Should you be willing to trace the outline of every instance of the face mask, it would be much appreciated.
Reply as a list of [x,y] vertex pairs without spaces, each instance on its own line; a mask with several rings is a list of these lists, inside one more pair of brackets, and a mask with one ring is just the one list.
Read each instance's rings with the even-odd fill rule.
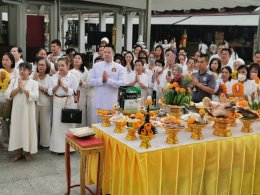
[[149,59],[149,64],[155,64],[155,59]]
[[250,75],[251,79],[255,79],[257,77],[257,73],[252,73],[254,72],[250,73]]
[[238,74],[238,81],[245,81],[247,79],[246,75],[242,74]]
[[155,70],[157,73],[162,71],[162,67],[157,66],[156,68],[155,66]]

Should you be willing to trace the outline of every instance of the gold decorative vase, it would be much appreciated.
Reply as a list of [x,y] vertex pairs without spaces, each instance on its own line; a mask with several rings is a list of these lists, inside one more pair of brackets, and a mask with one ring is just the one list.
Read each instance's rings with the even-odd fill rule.
[[188,132],[192,132],[192,129],[189,123],[188,122],[185,128],[186,131]]
[[140,135],[140,139],[142,140],[140,146],[142,148],[147,149],[151,147],[150,140],[151,140],[153,136],[144,136]]
[[200,140],[203,139],[202,129],[206,127],[208,125],[206,124],[189,124],[191,129],[192,129],[192,133],[191,138],[196,140]]
[[178,106],[168,105],[168,107],[170,110],[169,115],[175,116],[176,118],[180,118],[183,114],[183,106]]
[[227,118],[219,118],[215,117],[212,119],[216,122],[215,123],[213,126],[214,131],[213,132],[214,135],[224,137],[230,137],[232,135],[230,127],[231,120]]
[[237,123],[235,118],[234,120],[231,120],[230,128],[231,127],[237,127]]
[[136,134],[137,129],[136,129],[132,127],[128,127],[128,129],[127,127],[128,133],[126,137],[127,140],[132,140],[130,141],[135,140],[137,139],[135,132]]
[[249,120],[244,119],[240,119],[243,124],[243,125],[241,129],[242,132],[249,133],[253,132],[252,125],[255,121],[256,120],[248,119]]
[[123,133],[124,131],[124,127],[126,124],[126,122],[125,121],[119,122],[113,121],[115,125],[114,132],[117,133]]
[[179,142],[178,138],[178,134],[181,130],[182,129],[173,128],[175,129],[171,128],[165,128],[168,135],[166,141],[166,143],[171,144],[178,144]]
[[102,119],[102,123],[101,126],[106,127],[110,127],[111,126],[110,119],[112,116],[113,115],[101,115]]

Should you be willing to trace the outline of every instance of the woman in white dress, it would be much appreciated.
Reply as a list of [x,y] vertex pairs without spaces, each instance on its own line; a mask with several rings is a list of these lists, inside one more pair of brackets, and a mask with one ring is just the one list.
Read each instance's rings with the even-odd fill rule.
[[232,96],[232,86],[235,81],[233,80],[232,79],[232,71],[231,67],[227,66],[226,66],[221,69],[221,78],[217,79],[216,81],[216,85],[215,92],[213,96],[212,100],[216,102],[219,102],[219,97],[223,91],[223,84],[225,84],[227,91],[227,92],[226,96],[228,97]]
[[142,100],[146,100],[148,91],[147,92],[149,81],[148,82],[148,77],[144,72],[143,74],[143,69],[144,63],[141,59],[137,59],[135,62],[135,72],[131,73],[127,79],[127,86],[139,86],[141,90],[141,96]]
[[[246,65],[241,65],[238,67],[237,74],[238,72],[237,77],[238,81],[232,85],[239,83],[243,85],[244,90],[239,89],[239,88],[238,84],[237,87],[236,92],[243,96],[244,96],[245,99],[248,99],[248,96],[254,96],[254,95],[257,91],[257,83],[256,85],[255,80],[250,80],[250,76],[248,68]],[[240,94],[241,91],[245,93],[244,94]],[[235,86],[234,87],[235,89]]]
[[8,151],[17,151],[16,156],[10,160],[14,162],[18,160],[24,156],[28,162],[32,158],[31,154],[37,153],[37,135],[35,109],[35,103],[38,99],[39,95],[38,87],[38,83],[29,77],[30,72],[31,74],[32,65],[26,62],[22,62],[19,66],[19,79],[13,79],[10,84],[5,94],[7,99],[13,98],[13,104],[11,116],[10,136],[9,143]]
[[77,92],[77,98],[79,105],[79,106],[82,110],[82,122],[83,123],[75,125],[78,127],[86,127],[87,123],[87,84],[86,86],[88,75],[88,71],[86,67],[84,65],[84,60],[83,62],[84,57],[79,53],[75,53],[74,57],[73,58],[73,67],[74,67],[70,72],[76,76],[79,82],[79,86]]
[[25,61],[21,58],[23,57],[22,54],[22,49],[19,47],[12,47],[10,51],[10,53],[14,56],[15,60],[15,68],[18,68],[20,63],[24,62]]
[[49,96],[48,91],[51,81],[51,77],[49,76],[50,70],[50,66],[46,59],[47,58],[39,57],[38,56],[38,60],[36,62],[36,71],[33,75],[33,79],[37,81],[39,86],[39,98],[36,105],[36,123],[38,128],[39,126],[39,145],[43,147],[49,147],[50,145],[51,126],[52,108],[52,97]]
[[76,128],[75,123],[61,123],[61,116],[62,108],[64,108],[67,101],[66,108],[70,108],[74,109],[76,108],[76,104],[74,100],[74,96],[76,93],[79,83],[78,79],[74,75],[69,72],[69,61],[68,57],[60,57],[57,62],[58,68],[58,72],[52,76],[50,86],[48,90],[49,95],[53,95],[53,115],[51,135],[50,146],[50,151],[57,153],[65,153],[65,140],[66,134],[70,128]]
[[[94,119],[95,121],[96,116],[93,115],[94,111],[96,110],[93,105],[94,101],[93,100],[94,93],[95,91],[95,87],[90,87],[87,83],[87,126],[90,127],[92,126]],[[97,63],[103,61],[103,58],[102,57],[98,57],[95,59],[95,63]],[[92,69],[90,69],[88,73],[88,75],[89,77],[92,73]]]
[[[1,89],[0,87],[0,115],[2,128],[2,139],[3,137],[2,144],[4,149],[6,152],[8,148],[10,129],[10,118],[2,118],[4,117],[3,112],[8,112],[11,108],[11,106],[7,107],[6,108],[5,102],[6,104],[6,100],[4,92]],[[18,69],[15,68],[15,60],[12,54],[10,53],[5,53],[2,58],[2,61],[3,69],[0,69],[0,72],[5,69],[9,74],[10,80],[10,81],[19,77],[19,73]],[[7,109],[9,110],[4,110]]]
[[126,78],[133,72],[134,68],[134,56],[132,52],[131,51],[127,51],[124,56],[124,65],[126,69]]

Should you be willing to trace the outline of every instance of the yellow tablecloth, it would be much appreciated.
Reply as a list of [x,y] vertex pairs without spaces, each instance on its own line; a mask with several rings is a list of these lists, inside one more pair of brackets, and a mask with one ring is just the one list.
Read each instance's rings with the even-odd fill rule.
[[[233,130],[233,136],[228,138],[222,138],[213,136],[211,126],[204,131],[205,139],[201,141],[190,139],[190,133],[184,131],[180,133],[180,144],[176,145],[169,145],[165,143],[166,137],[165,133],[161,129],[152,144],[152,149],[148,150],[135,148],[141,143],[139,139],[131,142],[124,139],[127,133],[119,134],[112,133],[114,127],[106,128],[99,125],[93,125],[98,138],[104,141],[104,170],[102,189],[103,194],[122,195],[208,195],[245,195],[260,194],[260,122],[254,128],[254,133],[248,134],[240,132],[241,124]],[[95,163],[96,159],[93,157],[89,159],[90,169],[87,176],[89,183],[95,183],[96,173]],[[181,141],[186,142],[182,145]],[[164,145],[160,145],[162,141]],[[184,138],[189,140],[185,141]]]

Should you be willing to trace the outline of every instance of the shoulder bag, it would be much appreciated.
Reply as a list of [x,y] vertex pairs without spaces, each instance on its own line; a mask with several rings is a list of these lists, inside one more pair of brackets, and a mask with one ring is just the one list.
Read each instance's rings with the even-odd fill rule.
[[67,97],[64,107],[65,108],[62,108],[61,122],[66,123],[81,123],[82,121],[82,111],[83,110],[79,109],[79,103],[77,101],[77,106],[78,108],[76,109],[68,109],[66,108],[68,99],[68,97]]

